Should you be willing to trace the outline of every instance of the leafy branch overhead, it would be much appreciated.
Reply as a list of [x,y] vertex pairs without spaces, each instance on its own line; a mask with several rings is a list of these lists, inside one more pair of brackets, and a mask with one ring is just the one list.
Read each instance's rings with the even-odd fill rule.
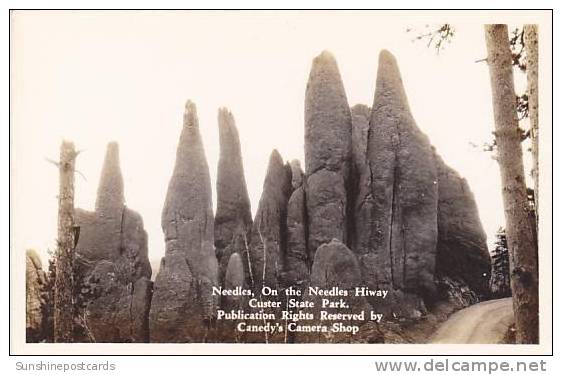
[[[455,31],[454,27],[450,24],[443,24],[434,29],[428,30],[431,26],[426,24],[424,32],[418,33],[412,41],[418,41],[422,40],[427,41],[427,48],[431,47],[435,48],[437,53],[439,53],[445,47],[446,43],[450,43],[455,35]],[[415,30],[412,28],[408,28],[405,32],[412,32]]]
[[515,28],[511,34],[509,41],[512,59],[512,65],[518,68],[523,72],[526,72],[526,55],[524,37],[524,33],[523,29]]
[[[427,24],[424,27],[424,31],[418,32],[412,40],[412,42],[421,41],[427,41],[427,48],[435,48],[437,54],[447,45],[451,43],[456,34],[456,29],[450,24],[446,23],[443,24],[431,26]],[[512,32],[509,41],[512,59],[512,65],[518,67],[522,72],[526,72],[526,56],[524,36],[524,29],[516,28]],[[405,29],[407,33],[415,32],[415,28],[411,27]],[[487,59],[479,59],[478,61],[484,61]]]
[[[455,28],[450,24],[448,23],[431,26],[427,24],[424,27],[425,31],[417,33],[412,42],[427,40],[427,48],[435,48],[437,55],[443,49],[446,44],[450,44],[456,34]],[[512,32],[509,39],[509,46],[511,54],[512,65],[518,68],[522,73],[526,73],[527,65],[527,57],[525,48],[524,29],[520,28],[515,28]],[[529,97],[527,91],[520,95],[516,95],[516,107],[519,121],[527,119],[529,115]],[[482,149],[483,151],[494,152],[497,150],[497,146],[495,138],[480,145],[470,142],[471,146]],[[530,131],[519,128],[521,135],[521,142],[530,137]],[[416,32],[414,28],[410,27],[405,30],[408,33]],[[476,62],[486,61],[488,59],[485,58],[476,60]]]

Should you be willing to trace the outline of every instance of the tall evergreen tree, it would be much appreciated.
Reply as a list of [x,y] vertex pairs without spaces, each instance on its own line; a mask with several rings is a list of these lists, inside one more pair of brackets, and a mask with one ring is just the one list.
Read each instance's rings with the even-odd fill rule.
[[74,307],[74,263],[76,240],[76,230],[74,216],[74,180],[76,152],[73,143],[64,141],[61,146],[59,166],[59,189],[58,234],[56,256],[56,271],[54,297],[54,341],[58,343],[66,343],[73,342],[74,332],[74,320],[75,316]]
[[496,138],[502,186],[502,193],[506,223],[506,228],[511,270],[511,286],[515,316],[516,342],[523,344],[537,344],[539,340],[538,293],[538,269],[537,248],[534,234],[535,224],[532,219],[528,197],[522,158],[521,137],[518,125],[517,106],[514,84],[512,62],[507,25],[494,24],[484,26],[488,56],[487,60],[490,72]]
[[505,229],[500,227],[496,234],[496,240],[491,254],[492,268],[490,282],[490,289],[494,298],[502,298],[511,296],[509,261],[509,257],[507,241]]

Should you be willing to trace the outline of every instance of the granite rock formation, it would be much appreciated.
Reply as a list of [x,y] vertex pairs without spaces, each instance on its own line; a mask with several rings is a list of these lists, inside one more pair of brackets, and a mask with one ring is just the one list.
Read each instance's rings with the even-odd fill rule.
[[[245,269],[241,254],[235,251],[230,257],[225,272],[223,285],[224,289],[228,290],[247,289]],[[243,342],[245,335],[237,330],[237,326],[240,321],[236,319],[217,320],[217,341],[222,342]],[[227,313],[234,311],[242,311],[247,310],[249,297],[241,295],[221,295],[220,308]]]
[[283,262],[286,245],[287,219],[287,207],[289,196],[291,192],[291,171],[289,166],[283,164],[283,160],[278,151],[274,150],[270,157],[262,193],[251,232],[250,251],[248,262],[251,266],[250,283],[258,292],[264,286],[276,289],[280,287],[280,280],[283,270]]
[[[238,253],[233,253],[230,257],[226,270],[224,282],[224,289],[234,290],[238,287],[243,288],[247,288],[244,270],[244,266],[241,255]],[[224,310],[237,309],[242,309],[245,307],[244,300],[244,296],[231,296],[227,295],[222,297],[221,306]]]
[[217,205],[214,226],[214,238],[219,267],[219,280],[222,284],[230,257],[237,250],[233,241],[237,233],[248,237],[252,224],[250,204],[245,178],[239,138],[233,115],[226,108],[220,108],[218,115],[220,150],[216,187],[217,193]]
[[45,289],[46,283],[46,275],[42,268],[41,260],[38,254],[33,250],[27,250],[26,253],[26,342],[39,342],[45,339],[45,334],[44,330],[45,322],[45,313],[46,293]]
[[154,283],[154,289],[149,322],[151,342],[202,342],[206,336],[208,325],[205,321],[205,317],[200,302],[200,293],[198,282],[190,268],[185,255],[179,252],[173,252],[162,258],[160,267]]
[[98,342],[148,342],[148,317],[152,288],[150,280],[152,270],[148,258],[147,237],[141,216],[125,206],[122,174],[119,165],[119,151],[117,143],[109,143],[99,183],[95,212],[90,212],[76,208],[76,223],[80,228],[76,250],[76,269],[79,300],[82,310],[80,317],[84,332],[84,340]]
[[417,301],[407,297],[416,295],[432,298],[436,292],[434,278],[437,237],[437,173],[433,152],[428,139],[418,128],[411,114],[396,61],[388,51],[380,53],[375,96],[371,116],[368,135],[366,167],[361,174],[355,213],[355,236],[353,250],[359,259],[365,284],[369,287],[396,291],[394,305],[418,305]]
[[329,242],[333,237],[347,244],[348,190],[351,154],[352,119],[344,88],[335,59],[329,52],[324,51],[313,60],[305,95],[305,145],[306,199],[308,222],[308,247],[312,259],[316,250],[321,244]]
[[165,255],[161,262],[160,269],[154,284],[154,291],[150,313],[150,342],[200,342],[205,340],[211,323],[214,319],[219,299],[212,295],[212,286],[218,286],[218,265],[214,248],[214,221],[212,209],[212,197],[209,171],[201,138],[196,108],[189,100],[186,105],[183,127],[179,142],[174,170],[170,181],[162,215],[162,224],[166,245]]
[[[236,329],[238,321],[217,319],[222,312],[277,313],[265,320],[278,327],[287,327],[289,319],[283,321],[278,313],[286,309],[295,314],[307,313],[307,301],[316,303],[312,311],[318,319],[321,301],[308,288],[347,290],[345,313],[383,313],[393,326],[400,326],[405,318],[418,318],[430,311],[448,311],[477,302],[487,296],[491,263],[474,199],[466,181],[442,161],[413,119],[395,58],[385,50],[380,55],[373,106],[357,105],[350,109],[336,60],[326,51],[313,60],[305,97],[305,172],[296,159],[286,165],[276,149],[271,154],[259,204],[252,221],[238,132],[232,114],[226,109],[219,109],[220,156],[217,177],[217,212],[213,217],[211,181],[194,103],[187,102],[173,172],[170,180],[161,219],[166,248],[153,287],[147,252],[147,238],[140,215],[126,207],[117,144],[109,144],[100,182],[95,212],[76,209],[76,221],[80,228],[76,261],[85,333],[90,341],[179,343],[202,342],[327,342],[351,341],[347,335],[336,337],[331,333],[240,332]],[[41,325],[40,307],[41,271],[32,254],[27,257],[28,334]],[[388,340],[373,320],[362,325],[363,333],[378,332],[376,338],[367,337],[360,340]],[[250,289],[253,295],[214,295],[213,287],[228,289]],[[355,287],[366,287],[373,291],[388,291],[388,295],[355,296]],[[290,287],[304,293],[295,296],[298,303],[289,308],[289,298],[283,292]],[[250,298],[275,304],[249,307]],[[262,296],[263,286],[275,291],[278,295]],[[247,324],[261,320],[243,316]]]
[[337,239],[334,239],[328,243],[323,245],[318,249],[314,259],[311,275],[311,286],[326,290],[337,286],[343,290],[351,290],[361,283],[361,277],[359,265],[353,252]]
[[487,250],[486,237],[479,218],[478,211],[473,195],[466,181],[455,171],[444,163],[440,157],[435,157],[438,171],[438,191],[439,195],[438,210],[438,236],[436,262],[436,275],[449,277],[463,282],[480,297],[486,296],[488,292],[489,281],[491,273],[491,262],[490,255]]
[[[344,309],[338,308],[322,308],[322,297],[307,293],[306,298],[315,304],[314,312],[319,324],[326,324],[319,319],[321,309],[330,313],[338,313],[343,312],[353,314],[364,314],[368,317],[372,308],[364,297],[355,295],[355,288],[362,283],[359,263],[351,250],[340,241],[335,238],[328,243],[321,245],[316,251],[310,277],[310,288],[317,288],[324,291],[336,288],[340,292],[346,291],[348,296],[342,296],[341,299],[349,307]],[[307,334],[307,341],[311,340],[311,336],[315,336],[312,341],[333,341],[333,333],[319,333],[313,335]],[[365,322],[358,321],[354,322],[346,321],[340,321],[348,325],[359,325]],[[339,322],[335,320],[329,323],[331,324]]]

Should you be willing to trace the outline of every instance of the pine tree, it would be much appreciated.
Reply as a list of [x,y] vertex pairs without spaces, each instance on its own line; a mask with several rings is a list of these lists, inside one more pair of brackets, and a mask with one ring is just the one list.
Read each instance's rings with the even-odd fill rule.
[[531,150],[532,151],[533,165],[531,173],[533,178],[534,184],[533,190],[534,194],[535,220],[537,225],[537,234],[538,232],[538,223],[539,217],[538,213],[539,203],[539,121],[538,70],[538,29],[537,25],[524,25],[524,42],[526,50],[527,73],[528,108],[531,127],[530,135],[532,143]]
[[73,342],[75,313],[74,308],[74,263],[76,240],[76,229],[74,219],[74,180],[76,152],[73,143],[64,141],[61,146],[59,168],[59,177],[60,181],[59,192],[58,233],[56,256],[56,272],[54,294],[54,341],[58,343],[66,343]]
[[490,282],[490,289],[494,298],[502,298],[511,296],[509,261],[509,255],[506,235],[505,233],[505,229],[500,227],[496,234],[495,246],[491,253],[492,268]]
[[532,210],[529,204],[522,159],[521,138],[518,121],[512,66],[512,56],[509,45],[507,25],[495,24],[485,26],[485,32],[488,55],[487,60],[490,72],[495,125],[495,132],[502,185],[502,193],[506,222],[506,232],[510,257],[511,271],[510,275],[515,319],[516,342],[522,344],[537,344],[539,340],[539,323],[538,308],[539,304],[538,287],[538,254],[535,233],[536,226],[532,219]]

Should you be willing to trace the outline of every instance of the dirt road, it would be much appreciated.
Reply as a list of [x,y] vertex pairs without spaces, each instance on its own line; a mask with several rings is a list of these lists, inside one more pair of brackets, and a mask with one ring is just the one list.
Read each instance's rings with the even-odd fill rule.
[[511,298],[505,298],[503,299],[491,300],[474,305],[454,313],[451,317],[440,326],[429,342],[434,343],[483,344],[499,343],[502,339],[507,331],[509,325],[513,323],[514,318]]

